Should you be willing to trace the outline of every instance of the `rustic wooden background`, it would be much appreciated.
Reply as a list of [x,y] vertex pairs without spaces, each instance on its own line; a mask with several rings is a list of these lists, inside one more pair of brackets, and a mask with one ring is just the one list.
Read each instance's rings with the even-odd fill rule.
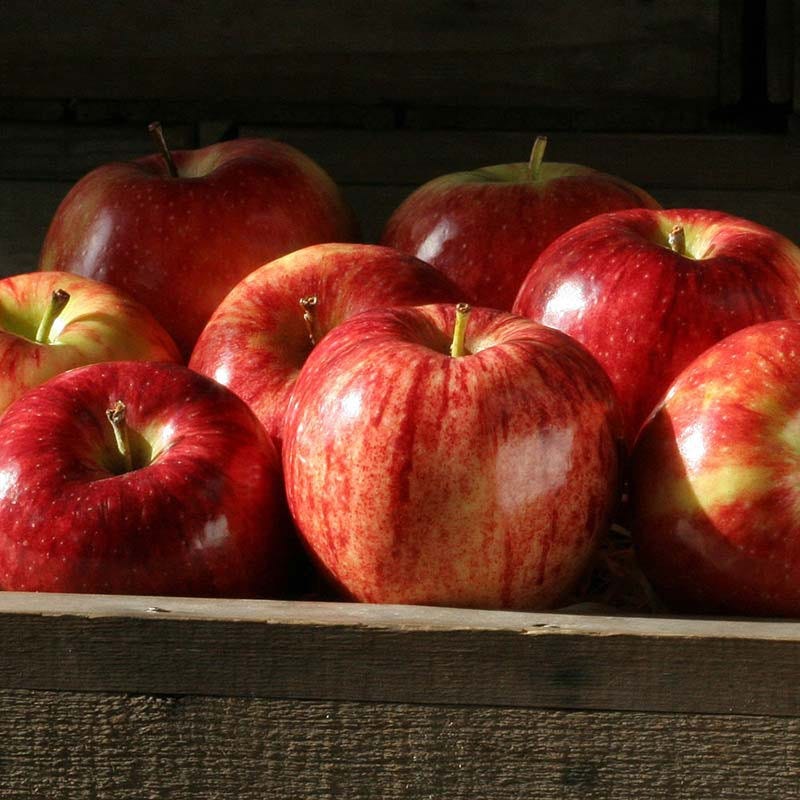
[[[798,797],[800,782],[800,631],[792,624],[694,622],[331,607],[158,601],[4,596],[0,601],[0,796],[3,800],[288,798],[657,798],[779,800]],[[549,158],[590,164],[640,183],[667,206],[713,207],[750,217],[800,241],[800,0],[541,0],[407,0],[317,2],[284,0],[106,3],[83,0],[1,0],[0,5],[0,275],[34,269],[48,220],[71,184],[95,165],[148,152],[147,122],[160,118],[174,147],[197,146],[240,135],[275,135],[310,153],[344,188],[372,241],[393,208],[417,185],[446,171],[526,159],[535,133],[550,134]]]

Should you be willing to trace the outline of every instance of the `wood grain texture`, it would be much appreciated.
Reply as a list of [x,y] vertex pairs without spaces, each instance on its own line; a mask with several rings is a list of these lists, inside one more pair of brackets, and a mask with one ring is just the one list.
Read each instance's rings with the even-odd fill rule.
[[69,190],[71,183],[50,182],[0,181],[0,277],[36,270],[42,244],[51,219],[59,203]]
[[800,623],[703,621],[443,609],[277,601],[220,601],[0,593],[0,641],[11,643],[0,661],[0,689],[17,689],[317,699],[356,701],[788,716],[800,714]]
[[520,709],[349,703],[337,702],[0,691],[0,788],[4,800],[144,800],[253,800],[257,798],[339,800],[471,798],[563,800],[653,798],[697,800],[779,800],[796,797],[800,770],[800,720],[756,717],[572,712]]
[[17,97],[186,98],[230,96],[314,101],[323,96],[334,102],[426,101],[497,102],[530,101],[577,107],[608,106],[636,98],[675,101],[700,99],[713,106],[717,93],[718,3],[677,0],[667,3],[621,0],[604,4],[602,13],[591,13],[580,0],[546,0],[533,7],[524,0],[427,0],[415,3],[392,0],[377,5],[354,0],[326,4],[285,0],[249,0],[227,5],[209,0],[194,3],[190,14],[155,0],[144,0],[135,6],[49,0],[33,6],[20,0],[5,0],[0,38],[0,81],[6,93]]

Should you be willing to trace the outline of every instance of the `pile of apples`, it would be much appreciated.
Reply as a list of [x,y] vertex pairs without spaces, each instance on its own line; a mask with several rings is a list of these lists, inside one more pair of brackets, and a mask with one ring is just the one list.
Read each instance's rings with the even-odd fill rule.
[[240,139],[193,151],[170,152],[158,124],[152,125],[159,152],[134,162],[99,167],[76,184],[56,211],[43,246],[39,272],[0,280],[0,589],[223,596],[286,596],[307,555],[337,596],[368,602],[536,609],[554,608],[577,590],[615,518],[630,519],[640,567],[669,607],[691,611],[799,615],[800,600],[800,249],[762,226],[712,210],[664,210],[640,188],[583,166],[544,162],[545,138],[537,138],[529,161],[443,176],[416,190],[388,220],[380,245],[358,244],[357,223],[331,178],[307,157],[283,143]]

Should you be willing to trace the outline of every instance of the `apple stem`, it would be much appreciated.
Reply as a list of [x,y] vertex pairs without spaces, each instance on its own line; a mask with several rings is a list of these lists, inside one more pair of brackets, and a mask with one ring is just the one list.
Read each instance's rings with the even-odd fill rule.
[[541,135],[536,137],[532,148],[528,166],[528,169],[531,180],[538,180],[541,167],[548,140],[546,136]]
[[685,235],[683,227],[679,225],[675,225],[668,235],[668,245],[674,252],[680,255],[685,255],[686,250]]
[[67,304],[70,298],[69,293],[62,289],[56,289],[52,294],[48,305],[38,327],[35,337],[36,342],[42,344],[48,343],[52,327],[55,321]]
[[456,315],[452,342],[450,346],[450,357],[461,357],[466,353],[465,344],[465,339],[468,320],[472,308],[466,303],[459,303],[456,307]]
[[315,314],[314,309],[318,303],[318,299],[316,295],[310,295],[300,299],[299,303],[303,309],[303,318],[312,347],[316,345],[317,341],[315,333]]
[[179,177],[178,171],[169,148],[160,122],[155,121],[149,124],[148,130],[156,146],[160,152],[166,165],[169,175],[173,178]]
[[116,442],[117,448],[124,461],[126,471],[130,471],[133,469],[132,458],[130,450],[128,428],[126,424],[126,406],[121,400],[117,400],[111,408],[107,409],[106,415],[112,427]]

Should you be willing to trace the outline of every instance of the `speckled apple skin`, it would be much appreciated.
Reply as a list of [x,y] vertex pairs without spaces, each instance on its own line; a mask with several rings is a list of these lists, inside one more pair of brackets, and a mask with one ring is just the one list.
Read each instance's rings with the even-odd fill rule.
[[446,354],[454,323],[453,305],[370,310],[337,326],[311,354],[298,379],[286,419],[283,452],[286,488],[292,514],[309,548],[326,573],[349,596],[359,601],[493,608],[548,608],[574,587],[604,531],[617,494],[619,421],[616,401],[607,376],[582,347],[562,334],[509,314],[486,309],[474,309],[466,332],[469,355],[453,358]]
[[217,309],[198,340],[189,363],[190,367],[228,386],[248,403],[268,432],[277,439],[281,437],[284,415],[298,374],[312,348],[299,299],[313,295],[319,299],[314,311],[317,342],[334,327],[355,314],[375,307],[413,305],[463,299],[453,284],[442,274],[418,259],[391,249],[374,245],[322,244],[302,249],[270,263],[252,273],[233,289]]
[[[87,366],[62,374],[16,401],[0,421],[0,586],[4,590],[211,596],[259,596],[277,593],[284,580],[288,534],[277,450],[245,404],[229,390],[179,365],[118,362]],[[116,475],[116,446],[105,412],[118,398],[126,402],[129,427],[153,445],[155,457],[147,467]]]
[[800,617],[800,321],[774,321],[749,327],[730,336],[702,354],[673,383],[664,401],[643,428],[634,451],[633,489],[634,531],[640,564],[660,594],[678,611]]
[[527,164],[507,164],[443,176],[425,184],[408,197],[391,216],[382,235],[381,243],[410,253],[434,265],[454,281],[470,303],[510,311],[518,290],[534,261],[544,248],[567,230],[599,213],[640,206],[658,208],[658,203],[644,191],[621,179],[578,165],[548,162],[541,165],[540,180],[530,180]]
[[[800,251],[791,242],[763,226],[716,211],[678,209],[661,211],[631,210],[596,217],[559,238],[537,260],[521,288],[513,311],[565,332],[585,345],[607,371],[619,396],[625,418],[628,441],[631,445],[640,427],[678,373],[711,345],[737,330],[757,322],[800,316]],[[667,248],[667,234],[677,224],[686,229],[687,246],[704,255],[698,259],[681,256]]]
[[[111,286],[79,276],[61,272],[20,274],[0,280],[0,415],[17,397],[61,372],[91,363],[117,360],[180,361],[180,355],[174,342],[146,308]],[[57,289],[68,291],[70,299],[54,324],[48,343],[37,344],[34,337],[53,293]]]
[[173,156],[181,178],[169,178],[161,156],[152,156],[129,163],[110,163],[89,173],[72,188],[55,213],[43,246],[39,269],[69,271],[116,285],[147,306],[171,334],[187,359],[199,334],[219,302],[236,283],[258,266],[299,248],[324,241],[350,241],[357,237],[354,219],[331,178],[310,159],[288,145],[264,139],[239,139],[192,151],[174,151]]

